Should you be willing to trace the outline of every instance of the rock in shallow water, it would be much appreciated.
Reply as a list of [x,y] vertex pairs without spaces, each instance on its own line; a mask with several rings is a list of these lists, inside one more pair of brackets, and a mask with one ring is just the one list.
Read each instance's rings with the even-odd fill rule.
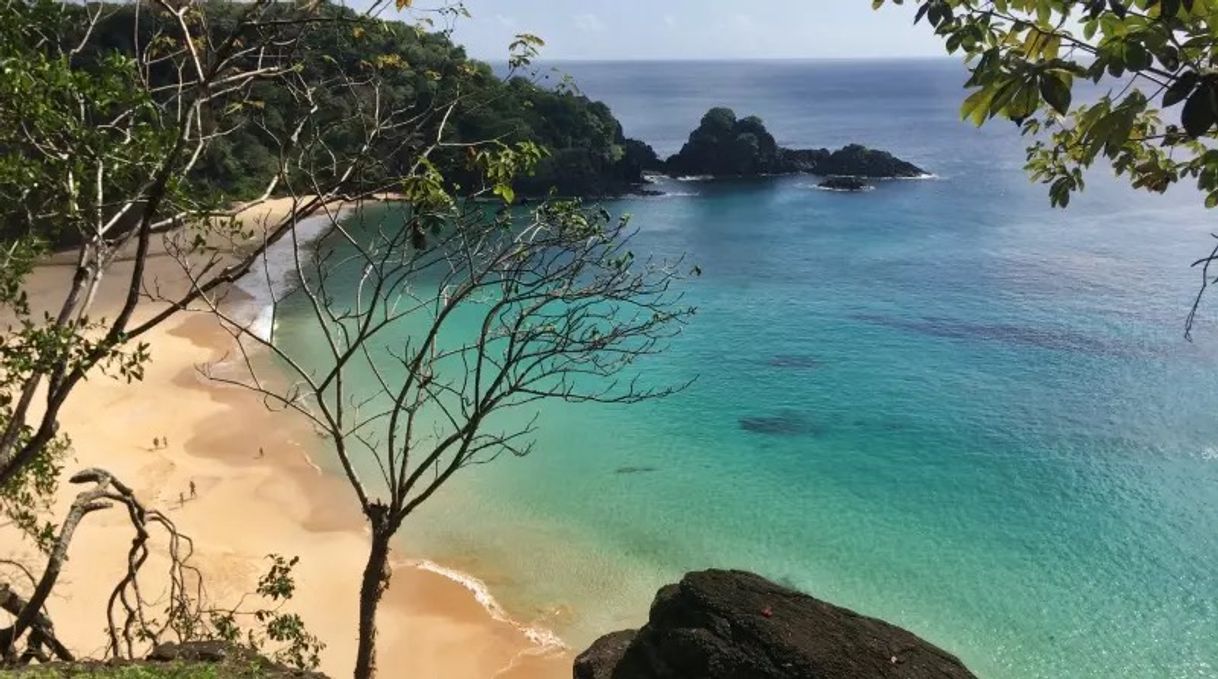
[[857,679],[883,678],[906,679],[961,679],[975,677],[956,657],[899,627],[832,605],[749,573],[737,571],[711,570],[686,574],[680,583],[661,588],[652,605],[648,623],[636,631],[626,630],[603,636],[575,660],[574,679]]
[[818,184],[819,187],[836,191],[857,192],[864,191],[872,187],[858,177],[848,176],[836,176],[826,178]]
[[821,361],[812,356],[788,354],[773,356],[765,362],[769,367],[783,368],[812,369],[821,367]]
[[748,432],[778,436],[795,436],[810,435],[817,436],[823,433],[822,428],[813,423],[803,414],[796,411],[782,411],[774,415],[741,417],[738,421],[741,429]]

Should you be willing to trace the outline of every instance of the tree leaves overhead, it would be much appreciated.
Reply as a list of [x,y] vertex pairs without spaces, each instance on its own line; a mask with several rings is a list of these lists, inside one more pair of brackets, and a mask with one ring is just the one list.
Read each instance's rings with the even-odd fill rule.
[[[1083,171],[1101,159],[1134,187],[1159,192],[1184,178],[1193,178],[1210,205],[1218,205],[1218,154],[1208,148],[1218,134],[1218,75],[1218,45],[1211,27],[1218,24],[1218,0],[989,0],[873,0],[873,6],[917,4],[915,23],[926,24],[943,40],[948,53],[963,55],[970,71],[960,115],[978,126],[996,117],[1014,121],[1031,140],[1027,168],[1033,178],[1048,185],[1052,204],[1066,206],[1070,193],[1083,189]],[[1081,102],[1073,90],[1082,79],[1099,84],[1100,100]]]
[[1183,108],[1181,116],[1183,126],[1188,135],[1195,138],[1204,135],[1214,124],[1217,118],[1215,110],[1214,93],[1210,86],[1204,85],[1194,90],[1187,100]]
[[1071,89],[1062,77],[1053,73],[1041,74],[1039,81],[1041,97],[1058,113],[1064,115],[1069,111],[1072,95]]

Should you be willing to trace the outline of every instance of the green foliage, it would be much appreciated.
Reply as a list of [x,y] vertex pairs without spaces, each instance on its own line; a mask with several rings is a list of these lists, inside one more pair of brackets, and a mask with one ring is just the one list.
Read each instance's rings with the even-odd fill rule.
[[92,679],[255,679],[294,676],[278,668],[271,669],[266,662],[257,658],[239,657],[220,662],[149,662],[118,664],[87,663],[83,664],[55,663],[10,671],[0,670],[0,679],[65,679],[69,678]]
[[[365,186],[410,173],[426,144],[440,137],[440,126],[446,124],[443,140],[447,146],[430,157],[446,193],[492,190],[500,196],[517,193],[542,196],[552,188],[563,194],[615,194],[642,180],[638,149],[646,145],[626,138],[608,108],[566,87],[550,87],[516,75],[531,64],[545,43],[535,35],[520,34],[508,48],[512,79],[501,81],[487,64],[471,60],[442,32],[429,32],[427,20],[418,25],[368,19],[337,5],[321,4],[317,11],[324,19],[303,34],[298,67],[301,82],[311,85],[307,102],[274,79],[254,85],[249,97],[233,101],[223,112],[230,132],[210,142],[184,188],[220,203],[260,193],[279,168],[280,146],[306,112],[315,106],[307,131],[317,137],[315,162],[306,163],[315,179],[324,182],[331,156],[344,158],[360,151],[373,97],[382,112],[392,112],[397,120],[417,119],[419,123],[396,132],[387,128],[352,183]],[[505,188],[493,180],[488,185],[463,151],[471,145],[493,149],[518,148],[522,142],[537,144],[549,153]],[[111,54],[128,58],[135,45],[130,37],[136,16],[132,7],[118,7],[95,31],[91,52],[99,62]],[[221,34],[235,23],[240,4],[205,4],[211,32]],[[435,199],[440,195],[426,186],[415,187]],[[466,14],[461,5],[444,10],[460,16]],[[446,106],[457,101],[451,115],[443,115]],[[627,143],[637,152],[627,157]]]
[[21,671],[0,671],[0,679],[63,679],[67,677],[81,677],[91,679],[226,679],[249,678],[266,676],[256,668],[244,666],[234,667],[220,667],[212,664],[175,662],[175,663],[116,666],[99,665],[91,667],[53,665]]
[[516,193],[512,185],[517,178],[532,174],[540,161],[548,155],[544,149],[532,141],[521,141],[512,146],[499,143],[488,149],[474,152],[471,162],[473,166],[493,187],[493,192],[509,205],[515,202]]
[[132,196],[174,142],[174,134],[164,126],[149,91],[139,83],[139,75],[132,57],[114,50],[76,57],[46,36],[60,35],[71,41],[85,28],[79,8],[46,0],[0,3],[0,242],[10,243],[25,236],[60,242],[75,241],[112,217],[113,196]]
[[691,133],[688,141],[676,155],[668,160],[668,167],[671,172],[682,174],[749,175],[775,170],[779,163],[779,149],[774,138],[766,129],[760,118],[752,116],[737,120],[736,115],[731,109],[719,107],[710,109],[703,117],[698,128]]
[[[295,595],[296,587],[293,571],[299,562],[299,557],[286,558],[275,553],[267,556],[271,563],[270,568],[259,580],[255,593],[266,603],[254,610],[215,610],[208,613],[206,627],[194,628],[190,636],[194,639],[213,639],[242,644],[259,654],[267,653],[275,661],[299,669],[315,669],[320,663],[320,653],[326,646],[319,638],[309,632],[299,615],[282,609]],[[257,625],[243,630],[240,622],[241,618],[252,618]]]
[[[58,485],[63,461],[71,441],[64,435],[55,438],[16,475],[0,488],[0,514],[33,541],[38,548],[49,553],[55,538],[56,526],[46,518],[51,513],[51,502]],[[12,417],[12,408],[8,405],[0,405],[0,431],[7,427]],[[16,436],[19,446],[29,440],[32,431],[27,427],[22,427]]]
[[[1218,152],[1209,148],[1218,133],[1218,55],[1213,27],[1218,21],[1218,0],[916,0],[918,21],[925,20],[944,41],[949,52],[964,54],[972,74],[965,87],[972,88],[961,109],[962,116],[979,125],[997,116],[1014,121],[1034,140],[1028,151],[1028,170],[1034,179],[1048,185],[1052,205],[1066,207],[1072,193],[1084,189],[1084,170],[1097,162],[1107,163],[1134,187],[1160,193],[1182,179],[1194,179],[1210,208],[1218,204]],[[1081,103],[1072,95],[1079,79],[1112,85],[1097,101]],[[873,0],[874,7],[885,5],[885,0]],[[906,0],[886,0],[895,5]]]
[[[484,89],[456,111],[451,121],[453,138],[464,143],[492,140],[519,149],[522,143],[533,144],[545,150],[545,154],[534,158],[529,167],[519,167],[512,185],[516,192],[534,196],[546,195],[552,189],[561,195],[606,195],[619,193],[640,182],[643,170],[654,167],[654,154],[646,144],[625,138],[620,124],[605,104],[592,101],[567,88],[548,89],[518,76],[505,83],[492,77],[483,84]],[[477,187],[481,181],[480,172],[483,168],[464,164],[456,153],[440,160],[445,175],[464,187]]]

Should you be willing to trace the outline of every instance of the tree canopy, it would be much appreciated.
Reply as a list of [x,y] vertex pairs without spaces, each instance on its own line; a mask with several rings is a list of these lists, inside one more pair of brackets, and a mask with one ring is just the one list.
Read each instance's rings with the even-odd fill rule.
[[[506,82],[487,64],[469,59],[445,34],[398,21],[370,19],[343,7],[323,3],[315,13],[323,17],[293,45],[297,82],[315,86],[306,101],[277,79],[264,79],[227,102],[222,124],[179,189],[219,204],[256,197],[278,171],[278,150],[306,106],[317,110],[309,123],[322,129],[328,148],[347,152],[362,139],[360,107],[373,105],[404,117],[419,116],[421,124],[410,127],[411,138],[390,136],[376,145],[377,167],[366,167],[361,178],[368,185],[399,174],[417,159],[418,144],[444,130],[445,148],[431,159],[450,187],[469,193],[480,177],[459,145],[495,140],[509,146],[528,141],[547,153],[532,174],[514,178],[515,191],[526,194],[605,195],[620,193],[642,180],[641,170],[655,158],[644,143],[627,138],[606,104],[592,101],[553,75],[522,75],[519,68]],[[0,82],[0,194],[17,200],[5,200],[0,239],[8,241],[31,230],[56,242],[73,240],[73,229],[34,216],[51,213],[36,206],[57,183],[44,180],[76,170],[76,177],[99,149],[128,149],[147,154],[144,159],[123,159],[132,169],[128,178],[141,176],[138,164],[156,163],[156,144],[111,145],[112,137],[128,133],[126,127],[102,124],[128,109],[139,135],[162,135],[161,147],[174,141],[155,117],[156,107],[170,97],[173,78],[163,62],[148,69],[149,88],[136,84],[135,60],[172,44],[162,38],[169,18],[144,11],[134,4],[110,6],[99,18],[81,49],[67,56],[21,33],[33,24],[10,17],[4,21],[0,59],[29,64]],[[84,5],[20,5],[2,11],[41,12],[35,23],[55,24],[64,45],[81,39],[89,22]],[[239,24],[244,8],[238,3],[199,4],[200,19],[213,36],[227,35]],[[31,134],[74,152],[49,155],[27,149],[29,134],[16,132],[31,123],[46,127]],[[443,102],[458,102],[448,119],[425,115]],[[351,89],[376,79],[376,96],[351,97]],[[107,193],[123,193],[122,178],[111,174]],[[290,17],[295,9],[272,7],[266,12]],[[537,39],[525,35],[524,49]]]

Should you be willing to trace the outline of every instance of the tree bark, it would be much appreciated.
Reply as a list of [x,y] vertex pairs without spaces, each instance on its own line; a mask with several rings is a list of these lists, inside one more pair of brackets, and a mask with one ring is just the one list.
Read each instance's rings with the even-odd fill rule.
[[389,583],[390,573],[388,562],[389,550],[389,543],[392,532],[374,522],[369,555],[362,577],[359,599],[359,633],[357,655],[354,675],[355,679],[372,679],[376,673],[376,614],[382,596]]

